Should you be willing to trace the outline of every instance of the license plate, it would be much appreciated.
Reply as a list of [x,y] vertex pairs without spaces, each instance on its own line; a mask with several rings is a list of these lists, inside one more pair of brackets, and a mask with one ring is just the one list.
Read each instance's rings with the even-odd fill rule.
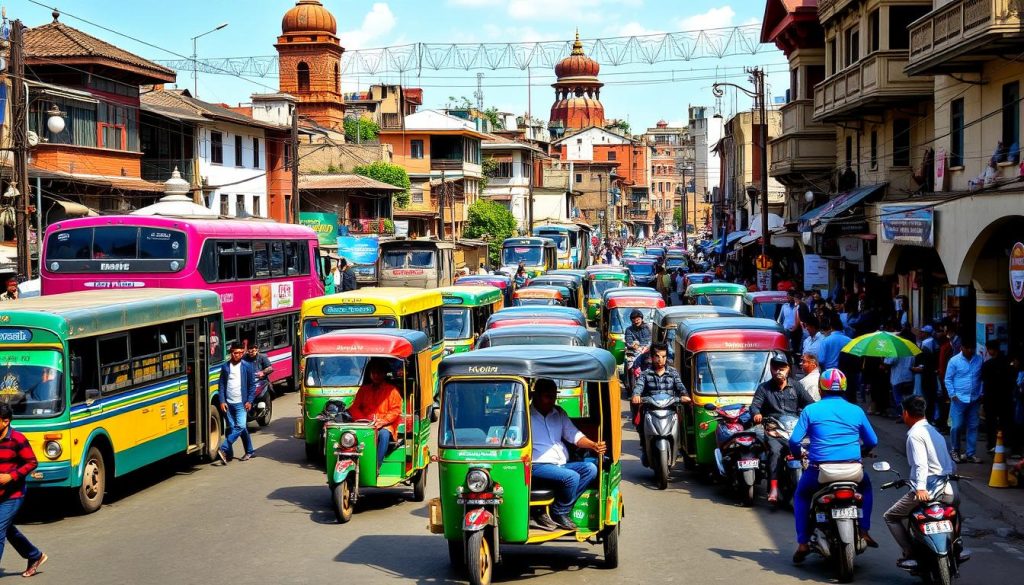
[[859,509],[855,507],[849,507],[847,508],[837,508],[831,510],[831,515],[833,519],[857,519],[859,516]]
[[737,465],[738,469],[744,470],[747,469],[755,469],[759,467],[760,461],[755,459],[749,460],[742,460],[738,461]]
[[945,520],[940,521],[930,522],[923,524],[923,532],[927,535],[931,535],[945,533],[951,533],[953,530],[951,521]]

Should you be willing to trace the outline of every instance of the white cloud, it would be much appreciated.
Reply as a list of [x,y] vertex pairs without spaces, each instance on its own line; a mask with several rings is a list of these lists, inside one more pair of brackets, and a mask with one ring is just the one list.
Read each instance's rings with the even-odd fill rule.
[[642,0],[508,0],[507,13],[512,19],[525,20],[542,18],[549,23],[560,18],[570,26],[577,22],[585,22],[589,23],[602,22],[609,18],[609,11],[616,6],[623,6],[635,8],[644,4]]
[[678,21],[678,30],[683,31],[692,31],[728,27],[733,26],[733,20],[737,14],[730,6],[726,5],[718,8],[711,8],[707,12],[683,18]]
[[347,49],[361,49],[379,46],[383,36],[392,31],[396,23],[396,19],[388,4],[384,2],[376,2],[364,17],[361,25],[358,29],[342,32],[339,37],[343,46]]
[[665,31],[649,29],[637,22],[630,22],[613,30],[613,34],[617,36],[643,36],[648,35],[663,34]]
[[528,26],[509,26],[503,27],[492,24],[485,24],[482,29],[486,39],[484,42],[503,42],[510,41],[518,43],[526,43],[548,41],[552,40],[551,34],[543,34],[532,27]]

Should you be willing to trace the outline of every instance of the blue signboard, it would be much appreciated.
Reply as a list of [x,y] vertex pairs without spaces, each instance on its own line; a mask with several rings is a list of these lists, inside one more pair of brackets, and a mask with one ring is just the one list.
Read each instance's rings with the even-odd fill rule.
[[0,328],[0,343],[27,343],[31,341],[33,337],[32,333],[29,329],[19,328]]
[[376,310],[375,305],[369,304],[353,304],[351,305],[325,305],[322,312],[326,315],[372,315]]
[[902,205],[880,205],[881,217],[881,242],[890,244],[934,247],[934,209],[917,204]]
[[377,237],[369,237],[337,236],[338,255],[344,258],[350,263],[357,265],[374,265],[377,260],[379,252],[379,241]]

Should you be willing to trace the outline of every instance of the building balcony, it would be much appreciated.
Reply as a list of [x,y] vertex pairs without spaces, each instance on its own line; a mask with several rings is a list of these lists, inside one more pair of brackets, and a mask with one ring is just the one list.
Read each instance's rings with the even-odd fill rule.
[[782,130],[780,136],[770,141],[770,176],[778,178],[782,183],[787,184],[787,176],[797,174],[827,172],[835,163],[835,126],[820,124],[813,120],[814,102],[808,99],[790,101],[781,108],[782,118]]
[[168,180],[176,167],[179,171],[182,179],[192,185],[193,171],[193,165],[191,160],[185,159],[153,159],[143,158],[141,161],[141,178],[145,180],[156,182],[163,182]]
[[919,19],[910,26],[910,56],[905,71],[911,75],[934,74],[977,70],[980,62],[1019,51],[1024,35],[1024,8],[1018,0],[953,0]]
[[447,159],[431,158],[430,167],[432,171],[451,171],[456,173],[460,173],[464,176],[479,178],[482,176],[482,168],[480,164],[468,162],[461,159]]
[[813,120],[817,122],[830,122],[862,118],[862,114],[882,111],[895,105],[933,97],[934,86],[932,77],[908,77],[904,70],[908,60],[907,51],[880,51],[871,54],[815,86]]
[[402,129],[403,123],[403,117],[397,113],[382,113],[380,116],[380,126],[382,130],[398,130]]
[[631,220],[645,220],[649,219],[647,211],[641,211],[629,210],[626,215],[626,219]]
[[818,0],[818,17],[820,22],[824,24],[839,14],[849,5],[858,3],[861,0]]

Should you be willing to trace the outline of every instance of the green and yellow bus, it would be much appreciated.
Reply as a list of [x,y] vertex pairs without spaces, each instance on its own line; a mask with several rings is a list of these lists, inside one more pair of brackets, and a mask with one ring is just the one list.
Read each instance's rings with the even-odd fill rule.
[[224,359],[222,311],[218,294],[209,290],[147,289],[75,292],[30,298],[0,305],[0,399],[12,405],[16,428],[27,436],[40,463],[27,480],[31,488],[73,488],[82,511],[90,513],[100,509],[110,480],[173,455],[187,454],[214,458],[222,437],[221,415],[215,407],[218,370]]
[[[306,300],[302,305],[300,316],[300,348],[311,338],[331,331],[361,328],[386,328],[419,330],[426,334],[431,344],[432,373],[435,390],[437,386],[437,369],[443,354],[442,294],[436,289],[397,287],[369,287]],[[296,437],[304,438],[307,456],[312,459],[321,457],[324,453],[321,441],[322,425],[317,419],[328,400],[344,398],[354,394],[358,387],[346,388],[328,388],[310,384],[301,371],[295,385],[300,389],[302,415],[296,420]]]
[[503,292],[497,287],[483,285],[479,286],[467,286],[463,285],[439,288],[443,301],[444,355],[469,351],[475,348],[476,339],[485,330],[488,318],[503,307]]

